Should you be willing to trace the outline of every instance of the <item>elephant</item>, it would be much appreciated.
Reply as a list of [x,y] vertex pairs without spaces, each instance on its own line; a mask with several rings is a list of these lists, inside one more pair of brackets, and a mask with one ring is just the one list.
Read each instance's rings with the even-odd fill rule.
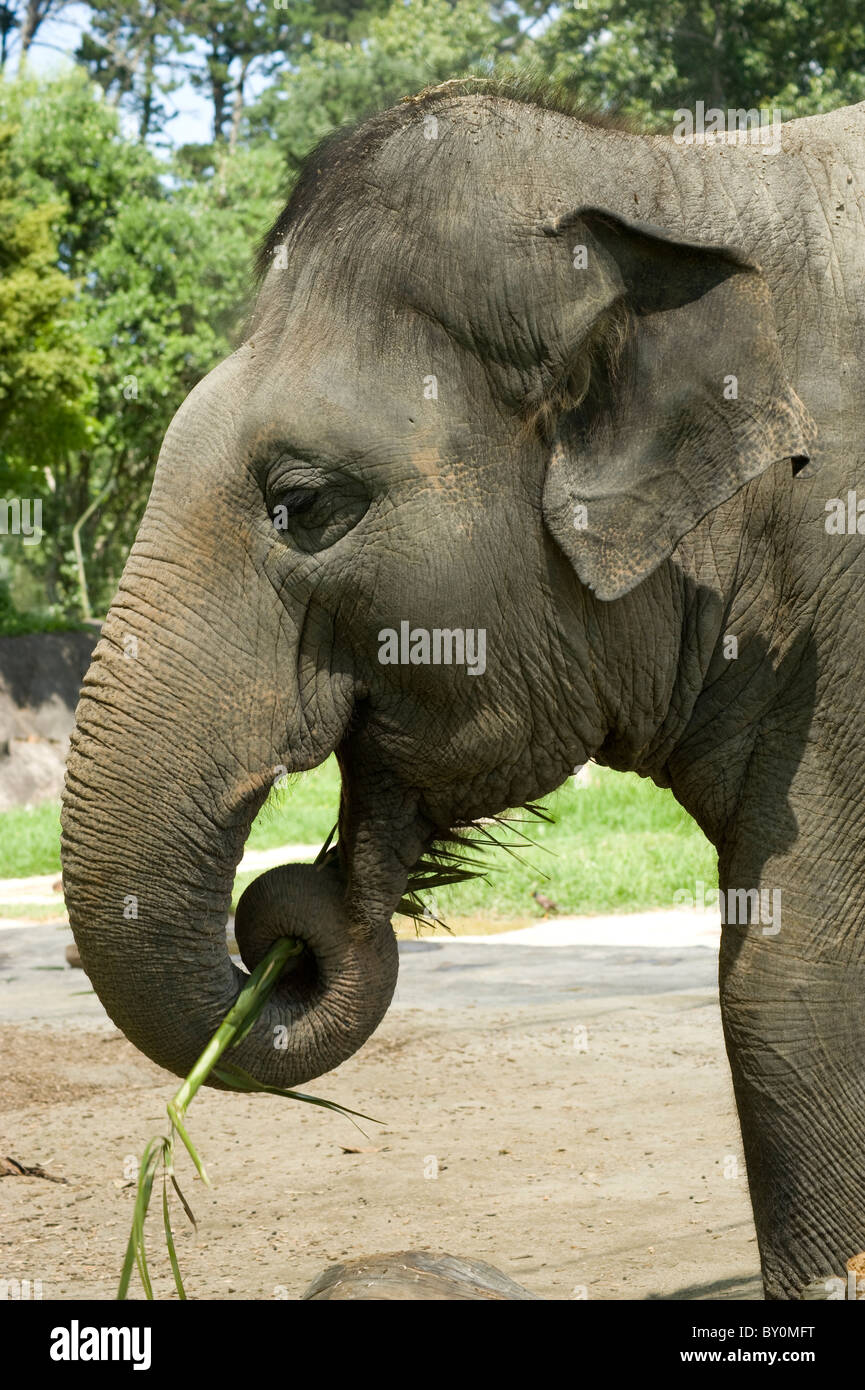
[[[251,824],[277,777],[308,771],[335,752],[342,778],[337,841],[317,865],[283,865],[252,882],[237,907],[236,938],[247,970],[283,935],[304,943],[253,1028],[230,1055],[261,1086],[294,1086],[334,1068],[361,1046],[384,1016],[395,987],[399,954],[391,922],[417,867],[453,851],[473,824],[548,794],[588,759],[670,789],[716,847],[726,911],[719,967],[720,1002],[767,1299],[793,1299],[865,1247],[865,822],[861,809],[865,748],[859,713],[865,674],[861,473],[865,425],[865,104],[777,126],[774,149],[755,138],[683,140],[589,113],[536,83],[446,82],[330,135],[308,158],[258,257],[258,287],[241,346],[197,384],[168,427],[145,513],[82,688],[64,793],[61,840],[66,903],[83,964],[109,1016],[148,1057],[181,1076],[191,1067],[248,977],[229,957],[225,927],[236,866]],[[764,895],[781,893],[770,927],[760,916]]]

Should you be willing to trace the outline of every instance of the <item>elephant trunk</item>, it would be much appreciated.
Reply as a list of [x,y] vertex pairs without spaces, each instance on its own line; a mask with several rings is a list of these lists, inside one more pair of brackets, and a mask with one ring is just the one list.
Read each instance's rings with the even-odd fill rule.
[[[354,1053],[374,1031],[389,1006],[398,978],[398,944],[387,920],[382,931],[353,922],[346,908],[344,880],[336,859],[317,865],[289,865],[269,871],[249,885],[238,904],[234,932],[243,961],[252,971],[279,937],[290,936],[303,943],[303,952],[289,961],[278,982],[264,1027],[271,1047],[279,1050],[291,1048],[293,1080],[294,1085],[334,1068]],[[253,1074],[262,1080],[260,1068]]]
[[[166,692],[155,683],[154,670],[129,672],[111,637],[103,636],[84,686],[68,765],[62,816],[64,886],[70,921],[84,968],[108,1014],[134,1044],[157,1063],[182,1076],[190,1070],[248,979],[229,957],[226,928],[234,875],[252,821],[273,782],[273,763],[291,761],[261,744],[253,755],[248,733],[241,757],[227,758],[224,750],[248,723],[248,705],[241,694],[226,716],[224,703],[205,710],[204,729],[194,735],[182,719],[165,719]],[[289,964],[252,1029],[226,1057],[264,1086],[293,1087],[331,1069],[355,1052],[377,1026],[391,1001],[397,975],[397,945],[389,920],[404,890],[406,871],[389,859],[374,870],[377,892],[361,897],[357,884],[370,876],[361,852],[342,848],[319,865],[290,865],[267,873],[246,889],[237,912],[236,935],[244,963],[252,969],[279,935],[297,938],[305,947]],[[302,730],[304,765],[320,762],[337,741],[351,710],[345,698],[317,726],[328,746],[312,749]],[[206,686],[200,682],[200,700],[207,704]]]

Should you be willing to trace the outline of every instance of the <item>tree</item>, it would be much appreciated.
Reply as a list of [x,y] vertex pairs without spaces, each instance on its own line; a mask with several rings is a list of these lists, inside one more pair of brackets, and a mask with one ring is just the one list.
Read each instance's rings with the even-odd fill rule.
[[213,108],[213,142],[227,140],[232,148],[236,145],[250,85],[267,79],[277,66],[291,66],[318,35],[339,43],[363,36],[372,16],[386,11],[389,0],[214,0],[99,0],[90,7],[90,25],[80,42],[75,56],[111,99],[135,114],[141,139],[162,128],[168,115],[162,98],[176,88],[180,72],[187,74],[193,86],[208,94]]
[[[78,597],[71,547],[73,525],[103,488],[111,462],[104,449],[105,421],[111,414],[105,392],[112,375],[108,348],[93,331],[93,298],[98,279],[92,263],[99,249],[110,240],[117,215],[128,200],[138,197],[159,198],[161,193],[154,156],[121,137],[115,113],[98,99],[83,73],[75,72],[48,83],[26,77],[0,84],[0,119],[15,127],[9,143],[10,156],[29,201],[52,226],[52,245],[43,247],[42,296],[59,282],[74,285],[74,337],[69,330],[72,308],[56,315],[57,331],[66,333],[69,352],[87,377],[88,429],[70,430],[48,409],[43,389],[37,389],[29,418],[22,424],[15,453],[16,468],[26,476],[30,496],[42,498],[49,519],[42,544],[26,556],[30,568],[42,571],[47,603],[71,609]],[[26,329],[19,322],[13,330],[17,342],[26,341]]]
[[4,70],[13,34],[18,31],[19,63],[24,63],[40,29],[49,17],[56,17],[68,4],[70,0],[0,0],[0,74]]
[[[24,559],[44,571],[50,601],[55,599],[61,554],[51,540],[54,530],[54,484],[59,467],[70,453],[86,448],[97,429],[94,413],[99,352],[86,338],[79,285],[58,267],[58,227],[65,209],[57,198],[43,202],[34,191],[16,143],[21,128],[0,116],[0,490],[4,500],[28,507],[32,525],[36,504],[43,508],[43,525],[48,544],[39,547],[38,559],[31,547],[24,551],[7,543],[6,570],[15,558],[20,566]],[[4,585],[9,574],[0,575]]]
[[257,0],[189,0],[183,6],[183,21],[186,33],[198,41],[203,53],[203,63],[190,71],[193,84],[208,93],[213,107],[213,141],[226,139],[226,126],[230,123],[230,144],[235,145],[244,108],[248,81],[254,70],[266,74],[285,58],[286,50],[296,44],[300,36],[291,11],[262,4]]
[[98,453],[100,479],[112,475],[115,488],[101,510],[92,550],[99,576],[95,597],[108,601],[143,512],[161,442],[171,418],[193,386],[237,345],[239,329],[250,297],[250,250],[278,209],[282,167],[276,149],[265,147],[231,154],[223,151],[209,178],[183,180],[178,172],[170,188],[159,201],[147,195],[129,198],[115,219],[111,236],[93,255],[88,336],[104,348],[105,360],[99,384],[98,412],[102,427]]
[[452,78],[490,59],[502,34],[488,6],[479,0],[462,0],[455,6],[444,0],[414,0],[409,6],[398,1],[383,14],[372,17],[364,36],[354,41],[338,41],[315,34],[293,68],[282,73],[278,81],[266,90],[247,115],[251,137],[269,136],[277,142],[290,171],[295,171],[307,151],[332,128],[394,102],[428,84]]
[[249,302],[251,249],[277,212],[283,166],[275,146],[239,150],[218,149],[207,174],[179,162],[162,164],[140,141],[123,136],[117,114],[80,71],[49,81],[0,84],[0,111],[17,112],[16,155],[35,204],[53,202],[55,235],[51,251],[58,274],[77,280],[82,355],[93,361],[93,428],[86,439],[57,451],[51,466],[54,528],[45,541],[45,554],[51,553],[52,600],[75,607],[79,590],[70,552],[72,527],[111,481],[112,490],[86,522],[83,538],[94,601],[107,602],[144,508],[159,447],[172,416],[196,382],[233,349]]
[[57,225],[63,210],[60,201],[36,203],[27,187],[13,144],[19,129],[8,123],[0,125],[0,457],[5,485],[30,487],[35,481],[40,494],[44,489],[44,471],[61,451],[84,445],[92,433],[93,378],[98,357],[84,338],[78,286],[57,267]]
[[139,139],[144,140],[153,132],[162,128],[169,114],[162,99],[180,84],[178,69],[180,57],[191,46],[184,39],[180,20],[181,0],[102,0],[91,6],[90,30],[83,34],[75,56],[112,100],[123,103],[137,119]]
[[693,109],[697,101],[722,109],[779,107],[789,116],[807,114],[865,97],[865,27],[861,17],[852,17],[845,0],[612,0],[582,8],[567,7],[535,42],[536,57],[551,75],[599,110],[612,107],[668,129],[676,109]]

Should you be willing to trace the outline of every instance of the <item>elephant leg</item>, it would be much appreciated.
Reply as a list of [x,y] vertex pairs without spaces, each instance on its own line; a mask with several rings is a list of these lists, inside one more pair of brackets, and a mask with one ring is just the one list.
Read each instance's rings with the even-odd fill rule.
[[[865,826],[850,822],[859,798],[814,784],[790,789],[780,816],[772,816],[771,797],[752,795],[737,814],[727,851],[721,853],[721,885],[726,913],[720,959],[720,992],[725,1038],[732,1071],[767,1299],[796,1299],[809,1282],[832,1274],[844,1276],[847,1259],[865,1249],[865,901]],[[751,895],[749,913],[743,914],[744,890],[762,889],[762,902]],[[785,853],[771,852],[784,838],[788,841]],[[846,807],[847,822],[839,824],[839,807]],[[773,833],[783,819],[785,835]]]

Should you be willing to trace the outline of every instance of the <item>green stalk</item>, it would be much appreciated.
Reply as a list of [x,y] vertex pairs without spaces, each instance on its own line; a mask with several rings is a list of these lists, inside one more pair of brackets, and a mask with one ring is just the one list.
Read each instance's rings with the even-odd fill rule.
[[156,1137],[148,1143],[141,1161],[132,1224],[117,1295],[120,1301],[127,1298],[133,1268],[137,1267],[147,1300],[154,1297],[145,1251],[144,1225],[160,1161],[163,1169],[163,1226],[170,1264],[178,1295],[182,1300],[187,1297],[182,1280],[171,1226],[168,1196],[169,1178],[189,1220],[195,1226],[194,1216],[178,1185],[173,1169],[175,1132],[180,1137],[203,1181],[211,1185],[201,1160],[186,1130],[184,1123],[188,1107],[198,1090],[212,1072],[226,1085],[238,1091],[263,1091],[333,1109],[355,1122],[354,1117],[369,1119],[336,1103],[297,1092],[262,1085],[241,1069],[226,1061],[221,1067],[216,1066],[225,1051],[242,1039],[253,1025],[289,959],[301,954],[304,944],[292,938],[279,938],[251,974],[248,983],[167,1106],[171,1126],[170,1135]]
[[289,958],[299,955],[303,949],[303,943],[287,937],[278,939],[250,976],[250,980],[209,1042],[167,1107],[169,1119],[183,1142],[205,1184],[211,1185],[203,1165],[190,1139],[183,1123],[189,1104],[225,1050],[246,1033],[259,1014]]

